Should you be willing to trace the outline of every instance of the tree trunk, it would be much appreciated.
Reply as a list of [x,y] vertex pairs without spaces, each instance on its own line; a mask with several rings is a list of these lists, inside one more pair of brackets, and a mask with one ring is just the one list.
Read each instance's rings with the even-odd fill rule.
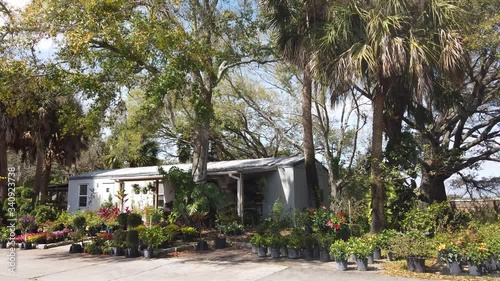
[[303,137],[304,146],[303,150],[305,161],[305,168],[307,185],[308,201],[310,207],[319,207],[319,186],[316,166],[314,144],[313,140],[311,107],[312,105],[312,81],[309,66],[306,64],[304,68],[302,95],[302,115]]
[[381,88],[375,91],[373,99],[373,113],[372,136],[371,163],[371,177],[372,181],[371,188],[371,193],[372,197],[371,202],[371,215],[372,219],[371,224],[371,233],[379,233],[384,229],[385,221],[384,209],[385,199],[385,189],[382,180],[382,171],[380,165],[382,161],[383,154],[382,153],[383,121],[384,95]]
[[45,155],[44,149],[41,140],[37,140],[36,149],[36,166],[33,190],[32,206],[34,207],[39,197],[41,183],[43,180],[43,170]]
[[48,198],[48,186],[50,182],[51,169],[52,161],[51,153],[49,152],[48,152],[45,158],[44,165],[44,167],[42,179],[40,186],[40,204],[44,204],[47,202]]
[[193,179],[195,183],[200,184],[205,183],[207,178],[207,169],[209,146],[210,116],[209,114],[198,114],[196,119],[193,144],[193,162],[192,167]]
[[[1,137],[0,140],[0,193],[1,197],[0,199],[0,203],[4,203],[2,202],[7,199],[8,195],[8,171],[7,150],[7,143],[5,137]],[[0,205],[0,207],[2,206],[4,205]]]
[[422,193],[428,203],[438,202],[443,202],[447,200],[446,191],[444,181],[450,177],[448,175],[440,174],[436,174],[432,175],[433,171],[429,171],[425,168],[422,172],[422,179],[420,187]]

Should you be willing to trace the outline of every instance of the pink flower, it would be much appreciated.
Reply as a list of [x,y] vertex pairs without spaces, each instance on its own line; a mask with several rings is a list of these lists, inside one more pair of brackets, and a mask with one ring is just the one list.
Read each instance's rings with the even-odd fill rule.
[[333,224],[332,221],[328,221],[326,224],[326,226],[331,228]]
[[322,206],[321,208],[322,210],[326,210],[327,209],[326,206]]

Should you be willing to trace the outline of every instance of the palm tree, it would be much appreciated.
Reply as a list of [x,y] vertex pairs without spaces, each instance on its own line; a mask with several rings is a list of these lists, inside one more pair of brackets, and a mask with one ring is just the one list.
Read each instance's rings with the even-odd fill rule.
[[305,160],[305,165],[309,205],[318,207],[320,198],[318,198],[319,183],[316,169],[312,119],[311,109],[312,105],[312,98],[313,66],[316,58],[315,54],[317,49],[316,45],[318,34],[317,32],[321,30],[326,16],[326,1],[320,0],[309,0],[305,1],[291,0],[264,0],[262,3],[264,14],[274,31],[276,36],[275,40],[277,48],[285,60],[293,64],[302,70],[302,113],[301,118],[303,129],[303,152]]
[[[464,64],[464,52],[456,29],[460,27],[459,21],[461,9],[447,0],[420,1],[416,0],[382,0],[366,1],[358,0],[356,1],[335,1],[330,7],[329,15],[323,47],[326,53],[331,52],[336,58],[326,66],[332,82],[341,88],[346,85],[354,86],[372,99],[373,111],[371,160],[372,194],[372,214],[371,231],[377,233],[384,229],[385,219],[384,213],[385,191],[382,179],[383,173],[381,166],[383,159],[382,139],[384,130],[384,110],[389,113],[396,125],[390,129],[396,129],[388,135],[394,137],[400,134],[397,127],[406,109],[405,102],[412,100],[421,101],[423,96],[430,92],[433,73],[438,72],[455,81],[460,78],[460,70]],[[363,83],[371,83],[370,91],[366,91],[358,87]],[[384,103],[390,100],[397,100],[402,102],[396,105]],[[398,96],[406,97],[398,99]]]

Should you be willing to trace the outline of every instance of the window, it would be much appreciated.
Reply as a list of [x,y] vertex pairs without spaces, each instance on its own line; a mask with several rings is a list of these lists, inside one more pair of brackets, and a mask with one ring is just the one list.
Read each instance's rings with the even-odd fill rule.
[[163,205],[165,204],[164,199],[164,195],[158,195],[158,208],[162,208],[166,207]]
[[86,184],[82,184],[84,185],[80,185],[79,192],[79,207],[87,207],[87,197],[88,185]]

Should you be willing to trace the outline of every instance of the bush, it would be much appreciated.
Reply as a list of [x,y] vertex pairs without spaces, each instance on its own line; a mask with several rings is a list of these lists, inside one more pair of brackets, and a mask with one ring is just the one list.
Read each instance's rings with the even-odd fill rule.
[[169,242],[175,240],[179,234],[180,230],[180,229],[177,225],[173,224],[171,224],[164,227],[163,231],[167,242]]
[[121,247],[125,246],[125,241],[127,236],[127,232],[123,230],[119,229],[113,232],[113,246],[116,247]]
[[491,253],[487,247],[486,243],[480,243],[476,242],[474,243],[469,243],[466,247],[466,252],[465,256],[467,261],[470,262],[475,265],[480,265],[489,260],[491,255]]
[[159,225],[155,225],[155,226],[148,228],[142,228],[139,232],[139,236],[140,240],[144,242],[150,249],[155,249],[157,248],[164,242],[168,239],[165,234],[161,227]]
[[281,235],[272,235],[268,237],[267,238],[268,246],[274,248],[280,248],[286,246],[286,242]]
[[251,238],[250,243],[253,245],[260,248],[261,247],[268,247],[269,245],[268,239],[264,236],[257,234],[256,234]]
[[347,260],[349,254],[347,241],[346,242],[342,240],[336,240],[335,242],[331,244],[330,251],[330,257],[336,261],[343,261]]
[[347,241],[348,247],[348,252],[353,255],[357,258],[366,258],[372,254],[374,250],[372,243],[371,243],[364,238],[358,237],[352,237]]
[[182,234],[184,242],[185,241],[189,241],[191,240],[199,235],[199,233],[197,229],[193,227],[184,227],[180,228],[180,233]]
[[127,226],[131,228],[133,228],[138,227],[138,226],[143,224],[142,218],[140,214],[134,213],[130,213],[127,218]]
[[117,222],[119,227],[123,229],[126,229],[127,227],[128,213],[120,213],[117,217]]
[[304,238],[305,234],[303,231],[295,229],[290,236],[288,242],[287,247],[291,249],[301,250],[305,248],[306,245],[305,244]]
[[129,248],[133,248],[138,247],[139,241],[139,232],[136,230],[132,229],[127,231],[126,240],[126,246]]
[[45,205],[39,205],[34,209],[33,214],[34,212],[35,221],[37,225],[40,225],[48,221],[55,221],[57,218],[57,211],[54,207]]
[[86,223],[86,218],[82,215],[78,215],[73,218],[73,220],[72,224],[78,231],[84,230]]
[[426,236],[420,233],[412,232],[393,238],[390,245],[389,250],[390,252],[394,253],[396,257],[400,258],[413,257],[418,257],[423,258],[428,257],[434,255],[434,252],[431,253],[434,247],[432,247],[431,242]]

